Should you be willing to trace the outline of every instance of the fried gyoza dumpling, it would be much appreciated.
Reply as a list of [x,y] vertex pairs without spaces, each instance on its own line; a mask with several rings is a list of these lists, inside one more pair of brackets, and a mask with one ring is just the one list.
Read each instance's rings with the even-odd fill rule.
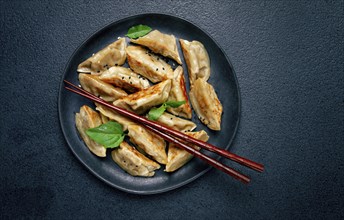
[[[188,162],[192,157],[193,159],[193,155],[187,152],[187,151],[176,146],[172,143],[170,143],[168,151],[168,161],[166,165],[165,171],[168,172],[172,172],[178,169]],[[201,140],[205,142],[209,139],[209,137],[205,131],[201,130],[202,131],[192,132],[187,132],[186,134],[194,138]],[[196,149],[199,150],[200,148],[196,146],[192,146]]]
[[180,118],[168,113],[164,112],[157,120],[159,122],[167,126],[172,128],[172,129],[184,132],[191,131],[195,129],[196,128],[196,124],[194,122]]
[[201,78],[205,81],[209,80],[210,72],[210,60],[207,52],[203,44],[197,41],[194,41],[190,42],[186,40],[180,39],[180,42],[184,56],[188,69],[188,71],[191,87],[196,79]]
[[128,136],[130,137],[130,141],[135,144],[148,155],[152,158],[158,162],[162,164],[166,164],[167,162],[167,155],[165,150],[166,146],[166,144],[164,140],[160,137],[144,128],[143,126],[139,125],[129,125],[128,128],[128,132],[129,130]]
[[167,64],[164,60],[153,54],[149,53],[149,51],[140,46],[128,46],[126,49],[128,59],[128,63],[131,69],[135,72],[147,78],[154,83],[162,81],[168,79],[173,78],[173,71],[170,65]]
[[121,89],[113,86],[99,79],[99,77],[95,75],[79,73],[79,80],[82,87],[82,88],[91,93],[95,95],[100,97],[106,101],[111,102],[123,97],[127,96],[127,93]]
[[98,111],[104,116],[108,118],[111,120],[115,121],[122,125],[123,131],[125,131],[127,130],[129,125],[133,124],[137,124],[135,122],[124,116],[105,106],[97,103],[94,104],[97,106],[96,109]]
[[127,143],[123,141],[118,148],[114,149],[111,153],[113,160],[124,170],[133,176],[145,176],[147,177],[152,176],[156,173],[153,171],[160,168],[159,164],[151,160],[143,155],[134,148]]
[[75,120],[77,129],[79,133],[89,150],[96,155],[100,157],[106,157],[106,148],[103,146],[90,139],[86,132],[87,129],[97,127],[101,125],[102,123],[101,119],[98,113],[89,107],[85,105],[80,108],[80,112],[75,114]]
[[126,59],[126,54],[125,50],[126,44],[125,38],[120,38],[120,39],[109,45],[98,52],[94,54],[89,58],[80,64],[79,65],[77,70],[78,72],[89,73],[98,75],[103,71],[113,66],[119,65],[123,65]]
[[99,77],[102,81],[112,84],[117,87],[121,88],[129,92],[130,93],[134,93],[143,89],[150,87],[148,80],[133,72],[128,68],[122,67],[111,67],[111,68],[103,72]]
[[208,83],[202,79],[197,79],[194,83],[193,87],[191,89],[189,94],[191,103],[198,117],[203,124],[207,125],[210,129],[215,130],[221,130],[221,121],[222,109],[223,111],[222,105],[219,100],[213,87]]
[[181,60],[179,55],[177,46],[176,42],[176,38],[172,35],[164,34],[158,31],[159,30],[156,30],[152,31],[148,34],[135,40],[136,39],[131,39],[131,42],[142,45],[147,47],[154,52],[173,59],[178,63],[181,64]]
[[168,101],[186,101],[186,103],[177,108],[166,108],[168,109],[166,110],[175,115],[190,119],[191,119],[192,115],[192,112],[188,98],[185,85],[185,81],[183,72],[183,68],[179,65],[174,71],[174,77],[172,81],[171,89],[169,94]]
[[108,122],[109,120],[109,118],[101,113],[98,115],[100,115],[102,123],[104,124]]
[[159,105],[163,103],[167,100],[171,87],[171,80],[166,80],[164,81],[159,83],[153,86],[122,98],[117,100],[113,103],[114,105],[136,113],[141,114],[145,112],[149,109],[155,106]]

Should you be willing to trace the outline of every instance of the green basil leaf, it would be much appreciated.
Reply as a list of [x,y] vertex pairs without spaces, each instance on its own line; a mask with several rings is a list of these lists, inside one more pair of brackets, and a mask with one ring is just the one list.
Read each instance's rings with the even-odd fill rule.
[[164,103],[166,106],[166,107],[170,107],[175,108],[179,107],[187,102],[184,100],[182,101],[168,101]]
[[97,127],[88,129],[86,130],[86,134],[93,140],[98,143],[102,145],[106,148],[113,148],[119,146],[119,145],[123,140],[125,136],[123,132],[122,126],[118,123],[113,121],[110,121]]
[[88,129],[88,131],[101,133],[114,134],[122,134],[123,132],[122,125],[116,122],[112,121],[108,121],[108,122],[97,127]]
[[186,103],[186,101],[168,101],[164,103],[158,108],[155,107],[150,110],[148,114],[148,119],[151,120],[156,120],[165,112],[166,108],[170,107],[175,108],[176,108]]
[[136,38],[141,37],[147,34],[152,30],[149,26],[140,24],[141,25],[138,25],[134,26],[129,29],[127,34],[126,36],[130,38]]
[[163,114],[166,109],[166,106],[164,105],[162,105],[158,108],[155,107],[150,110],[148,114],[148,119],[151,120],[156,120]]
[[107,145],[106,149],[107,148],[115,148],[119,146],[123,141],[125,137],[125,135],[121,135],[118,139],[117,137],[117,140],[114,140],[111,144]]

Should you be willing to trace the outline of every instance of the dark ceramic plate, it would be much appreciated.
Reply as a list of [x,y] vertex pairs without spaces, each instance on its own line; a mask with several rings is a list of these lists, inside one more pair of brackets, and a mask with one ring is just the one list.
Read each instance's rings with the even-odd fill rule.
[[[209,35],[195,25],[183,19],[169,15],[159,14],[143,14],[126,18],[112,23],[103,28],[95,33],[77,48],[66,66],[62,80],[65,79],[75,84],[79,84],[78,80],[77,65],[107,45],[116,40],[118,36],[125,36],[129,28],[138,24],[144,24],[168,34],[172,34],[178,39],[197,40],[203,43],[209,54],[211,61],[211,75],[208,82],[213,85],[222,104],[224,109],[222,119],[222,130],[218,132],[211,131],[206,127],[201,124],[193,111],[193,120],[198,126],[196,130],[204,129],[210,136],[209,142],[212,144],[222,148],[228,149],[235,135],[239,121],[240,111],[240,98],[237,80],[232,66],[226,55]],[[93,103],[82,97],[68,91],[63,88],[63,83],[61,83],[59,94],[59,117],[63,133],[70,148],[76,157],[96,176],[108,184],[114,187],[127,192],[138,194],[154,194],[163,192],[180,187],[196,179],[208,171],[210,167],[202,161],[197,158],[192,159],[189,163],[174,173],[167,173],[163,172],[163,168],[156,172],[155,176],[150,178],[136,177],[131,176],[118,167],[112,160],[109,149],[106,158],[99,158],[91,153],[80,138],[75,125],[74,117],[82,105],[87,104],[94,107]],[[183,64],[186,81],[188,88],[188,80],[186,66],[183,59]],[[179,51],[182,59],[183,57],[178,42]],[[211,152],[206,154],[214,156]]]

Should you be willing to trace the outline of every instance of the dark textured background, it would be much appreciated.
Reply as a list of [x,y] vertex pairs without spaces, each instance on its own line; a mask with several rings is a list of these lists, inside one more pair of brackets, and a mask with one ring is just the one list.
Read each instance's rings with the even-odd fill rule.
[[[1,1],[0,6],[1,24],[0,28],[1,56],[0,65],[1,69],[0,160],[1,179],[0,184],[1,205],[0,216],[4,218],[22,217],[43,218],[90,218],[135,219],[140,217],[147,219],[292,219],[336,219],[343,218],[344,197],[343,176],[344,154],[344,100],[343,1],[207,1],[124,1]],[[241,169],[253,177],[252,183],[246,186],[218,171],[214,170],[182,188],[162,194],[150,196],[131,195],[109,187],[86,170],[73,155],[66,143],[60,129],[57,107],[58,90],[65,65],[76,47],[98,29],[111,22],[125,17],[144,12],[169,13],[189,20],[208,32],[219,44],[230,58],[237,73],[242,101],[242,116],[238,132],[231,149],[235,153],[265,163],[266,172],[261,174]]]

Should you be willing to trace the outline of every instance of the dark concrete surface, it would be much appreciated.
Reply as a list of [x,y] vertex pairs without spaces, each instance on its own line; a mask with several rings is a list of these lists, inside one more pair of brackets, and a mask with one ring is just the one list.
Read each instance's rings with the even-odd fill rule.
[[[343,219],[344,195],[344,148],[344,46],[343,1],[129,1],[8,1],[0,0],[0,65],[1,69],[0,94],[1,98],[0,131],[0,173],[1,219],[27,218],[40,219],[249,219]],[[149,12],[168,13],[191,21],[209,33],[219,44],[230,58],[238,78],[242,101],[242,111],[239,129],[231,150],[235,153],[265,163],[266,171],[262,174],[239,168],[254,179],[250,185],[244,185],[214,169],[195,181],[181,188],[166,193],[149,196],[131,195],[110,187],[95,177],[75,158],[64,139],[59,124],[57,107],[58,91],[64,68],[73,52],[86,38],[106,24],[131,15]]]

